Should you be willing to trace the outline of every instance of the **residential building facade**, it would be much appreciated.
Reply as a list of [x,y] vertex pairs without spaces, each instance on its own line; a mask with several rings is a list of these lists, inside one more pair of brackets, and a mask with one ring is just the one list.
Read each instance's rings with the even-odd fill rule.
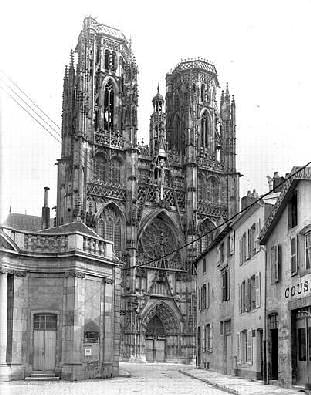
[[208,249],[197,261],[198,312],[197,317],[197,345],[198,349],[197,362],[199,366],[216,370],[226,374],[233,374],[252,379],[262,379],[264,367],[264,344],[263,340],[264,328],[264,303],[265,253],[258,240],[260,230],[274,205],[263,202],[256,202],[259,196],[254,192],[248,192],[248,195],[242,198],[242,213],[222,230],[215,238]]
[[259,233],[272,209],[273,205],[269,203],[261,202],[254,203],[258,199],[258,195],[249,193],[244,204],[242,199],[242,209],[253,203],[246,211],[243,212],[233,226],[235,233],[235,267],[234,308],[234,340],[233,348],[235,363],[236,375],[253,379],[263,379],[264,373],[264,334],[265,314],[264,310],[265,304],[265,252],[259,241]]
[[265,246],[267,260],[266,265],[266,296],[267,372],[269,380],[275,380],[282,386],[301,385],[310,388],[311,367],[310,369],[311,349],[311,320],[311,299],[310,274],[311,270],[310,259],[311,249],[310,245],[311,239],[311,167],[303,168],[296,167],[292,170],[291,175],[287,178],[279,198],[261,233],[261,243]]
[[203,368],[212,369],[219,371],[225,374],[234,374],[233,353],[233,340],[234,298],[234,234],[231,228],[227,227],[219,233],[205,253],[197,260],[197,293],[198,297],[197,312],[197,365]]

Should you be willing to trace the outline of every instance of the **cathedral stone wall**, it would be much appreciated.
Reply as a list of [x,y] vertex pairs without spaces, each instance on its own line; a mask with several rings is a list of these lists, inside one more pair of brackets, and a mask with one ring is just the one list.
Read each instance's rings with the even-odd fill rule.
[[120,317],[121,333],[121,351],[123,359],[132,359],[191,362],[195,357],[196,293],[192,263],[196,256],[204,250],[212,239],[214,228],[238,210],[239,197],[239,174],[236,170],[235,102],[228,89],[218,94],[219,85],[216,67],[207,60],[200,58],[182,60],[166,77],[166,96],[162,96],[158,88],[152,102],[149,132],[149,145],[137,144],[138,68],[130,43],[118,29],[108,27],[89,17],[84,20],[76,49],[71,55],[70,64],[65,70],[63,105],[62,152],[59,162],[57,217],[58,226],[77,219],[84,222],[102,237],[114,243],[114,252],[122,264]]

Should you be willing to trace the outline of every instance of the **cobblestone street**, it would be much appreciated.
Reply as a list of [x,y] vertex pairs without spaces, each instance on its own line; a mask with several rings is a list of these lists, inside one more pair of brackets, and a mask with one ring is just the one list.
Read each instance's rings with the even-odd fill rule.
[[69,395],[73,394],[84,395],[107,394],[111,395],[118,394],[165,394],[192,395],[190,394],[220,395],[225,393],[215,389],[207,384],[200,381],[181,374],[178,370],[185,367],[185,365],[146,364],[121,363],[121,370],[130,373],[131,377],[120,377],[108,380],[92,380],[80,382],[68,382],[64,381],[54,382],[32,382],[32,383],[21,381],[0,384],[0,391],[1,395],[55,395]]

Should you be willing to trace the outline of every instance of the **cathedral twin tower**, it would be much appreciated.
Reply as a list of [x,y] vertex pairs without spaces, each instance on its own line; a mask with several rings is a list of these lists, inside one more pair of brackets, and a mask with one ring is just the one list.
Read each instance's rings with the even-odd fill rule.
[[239,199],[239,174],[236,170],[235,102],[227,90],[221,93],[219,109],[216,98],[219,85],[215,66],[201,58],[182,60],[166,77],[166,101],[158,91],[152,101],[153,112],[150,118],[149,147],[137,144],[138,68],[129,43],[120,31],[99,23],[88,16],[84,21],[75,52],[71,57],[70,65],[65,68],[62,121],[62,150],[58,165],[57,226],[74,221],[82,221],[97,232],[99,236],[114,242],[114,250],[123,268],[121,314],[121,354],[124,359],[135,358],[151,361],[189,362],[194,358],[196,302],[192,263],[196,256],[206,248],[215,227],[237,212]]

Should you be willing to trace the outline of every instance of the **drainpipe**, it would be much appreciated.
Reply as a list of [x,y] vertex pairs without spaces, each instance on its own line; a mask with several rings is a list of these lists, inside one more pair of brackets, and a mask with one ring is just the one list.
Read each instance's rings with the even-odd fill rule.
[[263,336],[264,346],[264,367],[263,371],[264,377],[264,384],[269,384],[269,380],[268,361],[268,350],[267,333],[268,329],[267,328],[267,250],[266,246],[263,246],[265,258],[264,263],[264,332]]

